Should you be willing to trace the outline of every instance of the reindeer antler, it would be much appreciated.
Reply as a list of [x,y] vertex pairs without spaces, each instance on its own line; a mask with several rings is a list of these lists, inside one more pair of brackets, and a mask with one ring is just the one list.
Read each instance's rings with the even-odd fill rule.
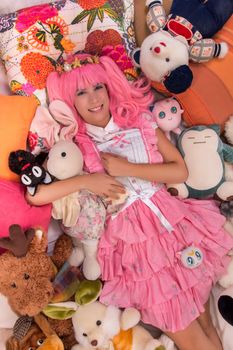
[[4,237],[0,239],[0,246],[3,248],[10,250],[15,256],[19,258],[25,256],[27,253],[29,246],[29,245],[33,238],[35,233],[35,230],[31,228],[27,230],[24,232],[20,226],[16,224],[15,225],[11,225],[9,228],[9,237]]

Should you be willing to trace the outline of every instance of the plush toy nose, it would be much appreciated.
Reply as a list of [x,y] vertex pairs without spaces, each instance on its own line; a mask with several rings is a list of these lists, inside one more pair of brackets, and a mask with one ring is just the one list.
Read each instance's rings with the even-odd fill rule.
[[159,52],[160,54],[161,49],[160,51],[160,47],[156,46],[154,49],[154,52],[158,54]]
[[97,346],[98,343],[97,340],[92,340],[91,343],[92,346]]

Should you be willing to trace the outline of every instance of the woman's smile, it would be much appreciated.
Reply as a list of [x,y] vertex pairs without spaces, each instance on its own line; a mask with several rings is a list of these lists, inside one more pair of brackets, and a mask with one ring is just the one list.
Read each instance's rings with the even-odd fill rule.
[[88,109],[89,112],[98,112],[102,111],[103,108],[103,104],[100,105],[96,107],[93,107]]

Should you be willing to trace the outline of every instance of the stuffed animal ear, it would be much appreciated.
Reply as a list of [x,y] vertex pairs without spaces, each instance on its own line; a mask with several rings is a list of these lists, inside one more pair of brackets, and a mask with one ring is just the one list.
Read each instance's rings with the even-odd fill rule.
[[225,136],[228,142],[233,145],[233,116],[231,116],[227,121],[225,124]]
[[216,135],[220,135],[221,131],[221,129],[220,125],[216,124],[212,124],[207,126],[209,127],[208,128],[212,129],[218,134]]
[[121,329],[123,330],[127,330],[135,326],[139,323],[141,317],[140,313],[137,309],[133,308],[127,308],[122,312],[121,319]]
[[225,320],[226,321],[231,325],[233,326],[233,290],[231,287],[230,289],[226,289],[220,297],[218,301],[218,308],[220,313]]
[[6,350],[21,350],[21,347],[19,341],[13,336],[11,336],[6,342]]
[[178,94],[186,91],[191,85],[193,79],[193,75],[191,69],[186,65],[182,65],[171,71],[169,75],[164,79],[163,83],[167,90],[173,93]]
[[100,280],[93,280],[95,281],[87,280],[83,280],[79,285],[75,295],[75,300],[78,305],[86,305],[96,301],[100,295],[102,290],[102,284]]
[[4,237],[0,239],[0,246],[3,248],[10,250],[14,255],[15,256],[19,258],[25,256],[29,250],[29,246],[33,238],[35,233],[34,229],[30,229],[24,232],[20,226],[18,225],[11,225],[9,229],[9,237]]
[[26,162],[32,163],[35,162],[35,158],[33,154],[30,152],[23,150],[18,150],[10,153],[8,160],[8,164],[11,171],[19,175],[21,173],[22,169],[22,165]]
[[73,140],[73,139],[76,135],[78,131],[78,124],[76,119],[71,108],[64,102],[59,100],[55,100],[51,102],[49,106],[49,110],[53,116],[56,121],[62,126],[60,130],[59,137],[60,140]]
[[42,311],[46,316],[52,319],[59,320],[64,320],[72,318],[73,314],[74,315],[78,308],[78,305],[74,302],[68,301],[66,302],[62,302],[58,303],[48,304]]
[[139,48],[137,48],[133,50],[131,54],[131,58],[134,65],[136,67],[140,68],[140,57],[141,49]]
[[32,240],[29,248],[30,252],[39,253],[41,253],[46,252],[47,248],[48,241],[47,240],[47,236],[44,231],[40,228],[35,228],[35,234],[33,240]]

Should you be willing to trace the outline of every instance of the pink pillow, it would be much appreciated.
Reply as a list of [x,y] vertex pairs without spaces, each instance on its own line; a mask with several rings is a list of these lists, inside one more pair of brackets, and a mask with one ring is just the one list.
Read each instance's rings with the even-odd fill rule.
[[0,180],[0,237],[9,236],[9,226],[13,224],[17,224],[21,225],[24,230],[30,227],[39,226],[47,230],[51,217],[51,205],[46,205],[38,207],[29,205],[25,199],[24,193],[25,191],[25,187],[19,183],[9,181],[5,180]]

